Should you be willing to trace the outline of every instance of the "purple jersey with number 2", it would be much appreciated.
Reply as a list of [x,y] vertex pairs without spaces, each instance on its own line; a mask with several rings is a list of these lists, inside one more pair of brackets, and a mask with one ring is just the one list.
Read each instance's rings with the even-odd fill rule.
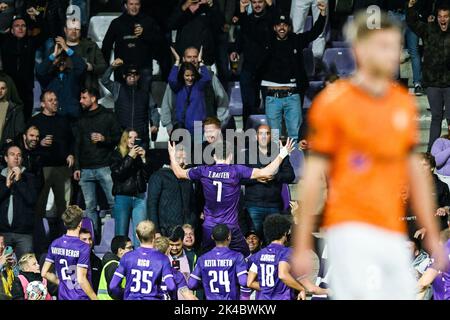
[[85,268],[88,269],[88,278],[90,281],[90,249],[89,245],[80,240],[78,237],[63,235],[63,236],[53,241],[49,248],[46,261],[54,264],[59,281],[58,294],[58,300],[89,300],[89,298],[78,283],[77,276],[77,267]]
[[209,166],[199,166],[188,171],[189,180],[200,180],[202,184],[205,200],[205,205],[204,212],[206,225],[214,225],[222,223],[229,225],[238,225],[238,206],[240,195],[240,183],[241,179],[249,179],[252,174],[253,168],[240,165],[217,164]]

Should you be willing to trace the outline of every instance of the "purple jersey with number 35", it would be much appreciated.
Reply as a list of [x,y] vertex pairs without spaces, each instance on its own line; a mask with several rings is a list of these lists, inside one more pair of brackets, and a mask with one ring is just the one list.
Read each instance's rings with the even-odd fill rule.
[[54,264],[59,281],[58,294],[58,300],[89,300],[89,298],[78,283],[77,276],[77,267],[85,268],[88,269],[88,278],[90,282],[90,249],[89,245],[80,240],[78,237],[63,235],[63,236],[53,241],[49,248],[46,261]]
[[205,200],[205,206],[204,210],[205,218],[205,224],[213,226],[221,223],[238,226],[238,206],[240,195],[240,183],[241,179],[249,179],[252,174],[253,168],[240,165],[217,164],[209,166],[199,166],[188,171],[189,180],[200,180],[202,184]]

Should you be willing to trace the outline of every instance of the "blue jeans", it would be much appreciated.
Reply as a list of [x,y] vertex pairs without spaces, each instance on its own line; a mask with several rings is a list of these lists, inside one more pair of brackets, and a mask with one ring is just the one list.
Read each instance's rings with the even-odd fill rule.
[[133,242],[135,246],[139,246],[139,242],[135,233],[136,227],[140,222],[148,219],[147,214],[146,199],[145,192],[136,196],[132,196],[116,195],[115,199],[115,203],[113,211],[113,216],[115,220],[115,235],[121,235],[128,236],[130,218],[132,222],[133,234]]
[[413,85],[421,84],[422,80],[421,65],[421,59],[419,51],[419,37],[407,26],[405,22],[406,18],[405,14],[389,11],[388,14],[393,17],[400,21],[404,24],[404,34],[406,42],[406,46],[411,59],[413,75]]
[[112,191],[113,183],[111,176],[111,171],[109,167],[103,167],[96,169],[81,169],[81,177],[79,182],[85,201],[86,208],[85,212],[85,216],[89,217],[93,222],[95,232],[100,236],[100,230],[99,217],[96,210],[97,206],[96,190],[96,186],[95,182],[98,181],[106,196],[108,204],[112,209],[114,205],[114,199],[112,195]]
[[302,113],[301,102],[299,94],[294,94],[287,97],[282,98],[278,98],[270,96],[266,96],[266,114],[269,126],[273,129],[278,129],[281,135],[282,126],[282,122],[283,116],[285,121],[288,136],[298,142],[298,135],[300,127],[302,120]]
[[263,234],[263,223],[266,217],[273,214],[280,213],[281,209],[280,208],[268,207],[247,207],[247,210],[249,214],[253,224],[254,229],[261,237]]

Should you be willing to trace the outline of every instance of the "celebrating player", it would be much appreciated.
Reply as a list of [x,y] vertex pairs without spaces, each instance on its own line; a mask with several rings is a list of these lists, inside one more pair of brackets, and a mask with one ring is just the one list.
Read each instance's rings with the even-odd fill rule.
[[176,289],[170,264],[168,257],[154,248],[153,243],[155,239],[155,225],[150,220],[144,220],[137,225],[136,229],[136,233],[141,244],[139,248],[125,254],[122,258],[110,284],[110,289],[113,296],[118,297],[122,296],[121,282],[124,277],[126,280],[126,286],[123,295],[123,300],[164,300],[164,295],[160,287],[163,283],[167,286],[167,290],[172,291]]
[[279,214],[269,215],[265,220],[263,227],[266,240],[269,245],[256,253],[252,258],[253,262],[249,271],[247,283],[248,287],[258,291],[257,300],[293,300],[294,296],[294,289],[301,293],[300,298],[305,299],[305,288],[291,275],[289,262],[291,249],[285,246],[291,228],[291,224],[287,217]]
[[[58,285],[58,300],[97,300],[97,296],[93,290],[90,281],[90,246],[79,239],[79,234],[81,227],[83,212],[78,206],[69,206],[63,214],[62,219],[67,230],[66,234],[59,238],[53,241],[49,248],[45,263],[41,272],[42,277]],[[56,275],[49,271],[53,263],[55,265]]]
[[181,168],[177,162],[175,156],[176,149],[174,144],[168,143],[168,148],[171,162],[171,166],[176,176],[183,179],[200,180],[204,191],[205,201],[202,245],[206,251],[214,247],[214,243],[211,238],[211,232],[214,226],[222,223],[228,226],[232,234],[230,248],[244,254],[244,256],[248,256],[249,250],[244,237],[239,227],[238,220],[238,205],[240,194],[240,179],[257,179],[268,178],[274,175],[285,157],[293,150],[294,141],[288,138],[285,146],[281,146],[279,155],[268,165],[262,169],[230,164],[233,158],[232,149],[231,145],[224,141],[217,142],[214,146],[215,154],[214,155],[215,165],[207,166],[200,166],[186,170]]
[[207,300],[239,300],[240,294],[240,286],[245,287],[247,283],[247,266],[244,257],[241,253],[232,250],[228,247],[231,241],[231,232],[226,224],[218,224],[213,228],[212,237],[216,244],[215,248],[200,257],[194,270],[189,277],[188,286],[191,289],[197,289],[202,283]]

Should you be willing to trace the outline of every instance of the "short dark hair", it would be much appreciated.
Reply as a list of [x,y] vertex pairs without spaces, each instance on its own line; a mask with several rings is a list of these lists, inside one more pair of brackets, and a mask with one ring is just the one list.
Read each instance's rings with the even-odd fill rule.
[[230,230],[226,224],[218,224],[213,228],[212,235],[213,239],[218,242],[222,242],[226,240],[227,240],[228,236],[229,236]]
[[63,212],[62,217],[64,224],[68,230],[75,230],[78,226],[82,220],[83,216],[83,210],[79,207],[75,205],[72,205],[67,207],[67,209]]
[[291,222],[286,215],[276,214],[272,214],[267,217],[264,222],[263,225],[264,236],[265,236],[267,243],[271,243],[272,241],[279,240],[285,235],[289,233],[291,226]]
[[99,92],[96,88],[90,87],[86,87],[81,90],[81,93],[86,94],[86,93],[97,98],[95,99],[98,101],[100,97],[100,93]]
[[81,228],[79,233],[82,234],[90,234],[92,237],[92,232],[89,230],[85,228]]
[[118,235],[113,238],[111,242],[111,250],[116,256],[118,253],[119,248],[124,249],[125,249],[127,242],[129,242],[131,241],[129,237],[127,236],[122,235]]
[[436,12],[438,13],[440,11],[450,11],[450,6],[446,3],[444,2],[440,4],[437,8]]
[[184,75],[186,71],[192,71],[192,72],[194,76],[194,82],[198,81],[201,77],[201,76],[199,72],[196,67],[192,63],[188,62],[183,62],[180,66],[177,78],[179,83],[184,84],[185,80],[184,79]]
[[172,242],[182,241],[184,238],[185,233],[182,227],[183,226],[178,225],[173,228],[168,238]]
[[22,153],[22,148],[16,144],[10,143],[12,144],[8,144],[5,151],[4,156],[6,157],[8,154],[10,149],[13,148],[18,148]]
[[216,117],[207,117],[203,122],[203,126],[210,125],[214,125],[220,129],[221,127],[221,121]]
[[53,91],[51,90],[46,90],[42,92],[40,96],[40,101],[43,102],[44,102],[45,98],[46,95],[52,93],[56,95],[57,94]]
[[24,132],[25,136],[30,130],[37,130],[39,133],[39,128],[35,125],[32,124],[28,126]]
[[436,166],[436,162],[434,157],[431,153],[427,152],[421,152],[420,155],[422,159],[427,161],[430,164],[431,168],[435,168]]

